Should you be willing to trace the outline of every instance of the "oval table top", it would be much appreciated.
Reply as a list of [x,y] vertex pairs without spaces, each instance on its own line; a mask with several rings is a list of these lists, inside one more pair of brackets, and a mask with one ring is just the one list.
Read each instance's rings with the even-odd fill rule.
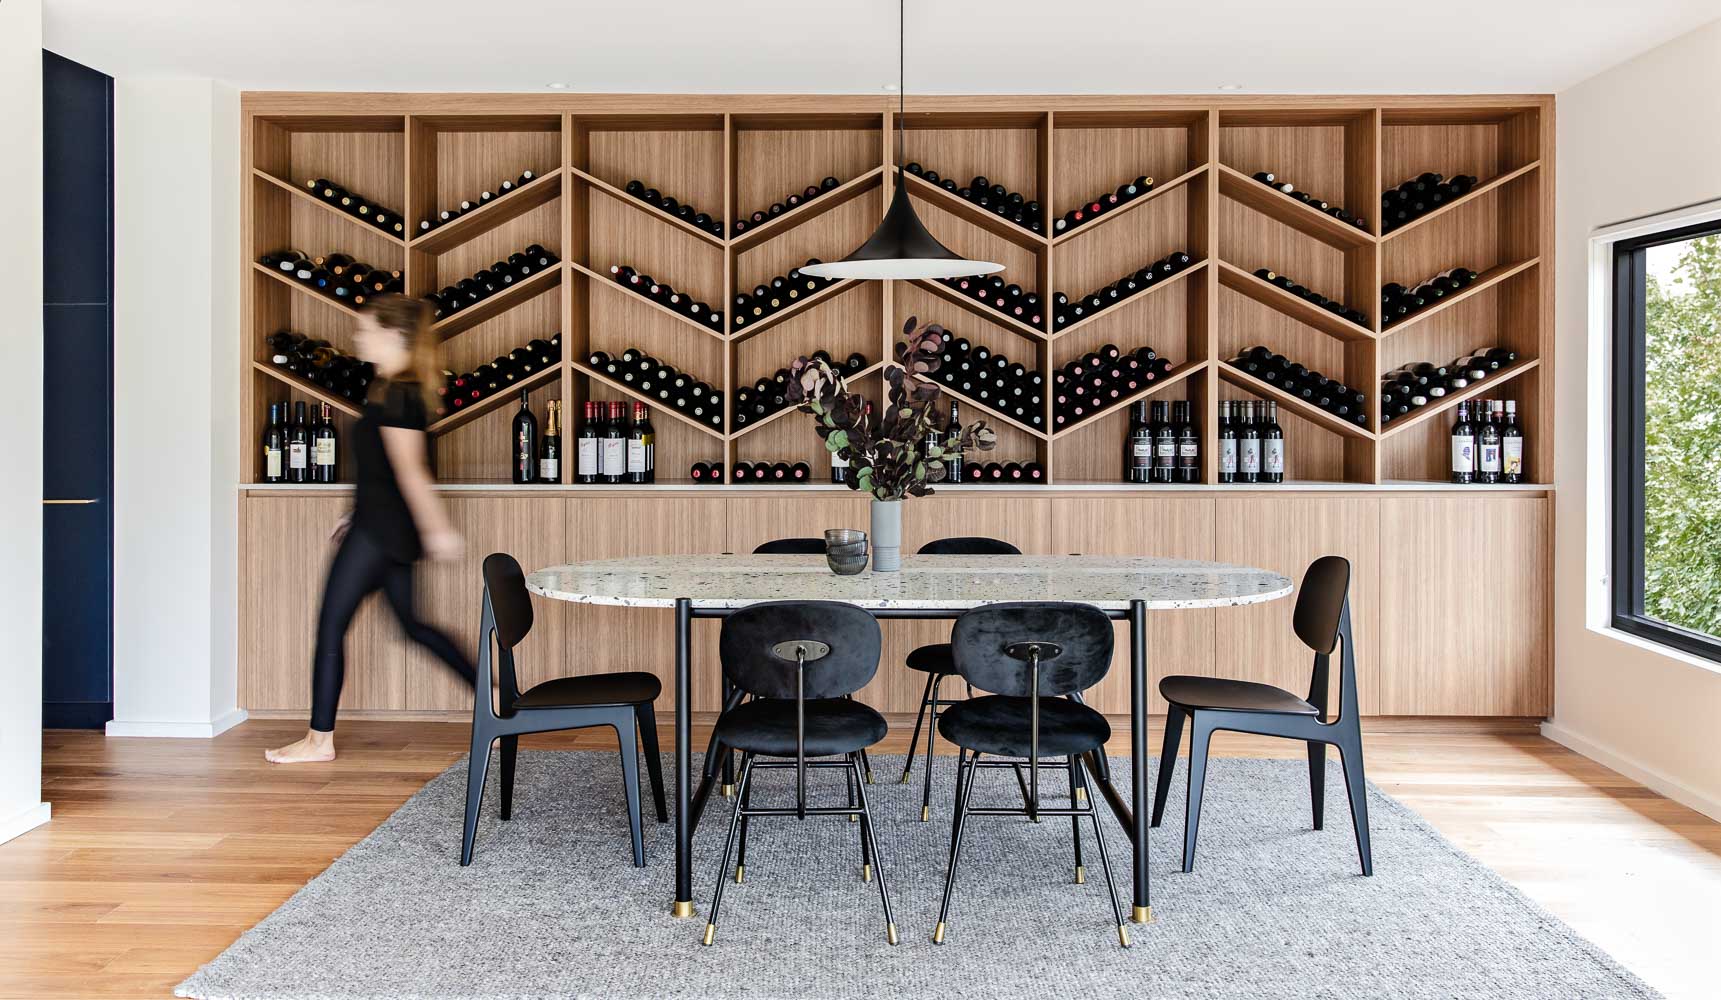
[[1217,563],[1152,557],[903,555],[900,573],[833,574],[822,555],[679,555],[623,558],[549,567],[528,574],[528,590],[547,598],[587,604],[636,607],[673,607],[677,599],[687,598],[699,609],[731,609],[772,600],[831,600],[870,609],[961,610],[998,602],[1038,600],[1079,602],[1118,612],[1140,599],[1150,609],[1208,608],[1266,602],[1292,593],[1288,577],[1260,569]]

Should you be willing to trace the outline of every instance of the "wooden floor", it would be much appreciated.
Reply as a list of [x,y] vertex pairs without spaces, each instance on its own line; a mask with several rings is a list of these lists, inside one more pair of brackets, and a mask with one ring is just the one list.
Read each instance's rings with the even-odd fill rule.
[[[432,777],[462,756],[468,731],[462,725],[422,722],[343,722],[340,760],[330,764],[278,769],[262,762],[261,751],[301,733],[303,724],[252,721],[212,741],[105,738],[96,732],[49,732],[44,739],[44,797],[52,803],[53,822],[0,847],[0,997],[169,996],[174,985],[286,899]],[[1529,724],[1384,719],[1367,726],[1368,775],[1456,842],[1673,998],[1713,998],[1721,928],[1721,826],[1535,734]],[[1301,757],[1301,746],[1220,733],[1215,753]],[[603,745],[595,738],[540,740],[536,745]],[[885,751],[905,749],[906,729],[895,728]]]

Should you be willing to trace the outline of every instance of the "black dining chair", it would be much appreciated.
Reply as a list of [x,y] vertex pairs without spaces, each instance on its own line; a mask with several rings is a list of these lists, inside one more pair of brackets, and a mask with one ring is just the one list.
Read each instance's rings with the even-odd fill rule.
[[[668,821],[654,709],[662,682],[647,672],[617,672],[558,678],[541,683],[522,693],[518,689],[513,651],[528,635],[535,621],[532,604],[519,563],[506,553],[489,554],[482,566],[484,590],[460,865],[471,864],[479,812],[493,743],[500,739],[501,820],[510,820],[520,734],[612,726],[618,738],[635,867],[645,867],[638,773],[639,743],[643,746],[659,823]],[[501,709],[499,714],[492,702],[492,675],[499,675]]]
[[[1102,755],[1111,730],[1105,717],[1079,700],[1080,693],[1098,683],[1109,671],[1113,653],[1113,628],[1105,614],[1091,605],[1060,602],[1011,602],[985,606],[963,613],[952,630],[953,669],[973,687],[992,693],[947,706],[936,725],[945,738],[959,747],[954,819],[943,901],[932,941],[943,944],[952,900],[954,880],[970,816],[1025,816],[1037,823],[1042,815],[1071,817],[1077,884],[1085,882],[1080,827],[1083,816],[1091,820],[1120,945],[1131,944],[1115,889],[1101,821],[1089,797],[1079,794],[1088,783],[1086,754]],[[1015,772],[1023,805],[1006,807],[974,807],[970,801],[981,768],[1008,768]],[[1047,759],[1068,773],[1070,790],[1068,807],[1042,804],[1041,772]]]
[[[911,651],[904,661],[909,669],[928,674],[900,781],[904,785],[909,782],[923,719],[926,723],[927,743],[921,820],[929,821],[934,751],[933,740],[942,704],[938,694],[941,682],[954,671],[950,643],[938,643],[920,646]],[[961,536],[935,540],[925,544],[917,552],[922,555],[1021,555],[1020,549],[1008,542],[983,536]]]
[[826,548],[823,538],[803,538],[795,537],[770,540],[760,544],[753,549],[753,554],[825,554]]
[[[849,604],[815,601],[782,601],[752,604],[724,619],[718,647],[724,677],[739,694],[753,697],[727,706],[715,725],[721,744],[742,752],[739,789],[703,942],[712,945],[732,854],[735,859],[734,880],[743,882],[747,826],[754,817],[851,816],[859,819],[863,880],[872,881],[875,866],[890,945],[899,941],[861,773],[860,751],[883,740],[889,727],[879,712],[848,697],[876,674],[881,645],[879,624],[868,612]],[[755,769],[792,769],[796,778],[793,807],[752,807],[751,800]],[[849,794],[843,806],[809,804],[807,771],[823,767],[845,769]]]
[[[1261,683],[1199,676],[1168,676],[1158,686],[1169,705],[1151,824],[1160,825],[1184,723],[1189,720],[1191,733],[1182,870],[1190,873],[1193,867],[1211,733],[1223,730],[1306,741],[1314,830],[1323,829],[1326,749],[1331,744],[1339,749],[1363,876],[1373,875],[1354,654],[1348,598],[1350,563],[1340,556],[1325,556],[1314,561],[1304,574],[1293,617],[1293,629],[1300,640],[1314,652],[1311,688],[1306,700],[1274,686]],[[1330,662],[1335,647],[1341,648],[1338,717],[1327,721]]]

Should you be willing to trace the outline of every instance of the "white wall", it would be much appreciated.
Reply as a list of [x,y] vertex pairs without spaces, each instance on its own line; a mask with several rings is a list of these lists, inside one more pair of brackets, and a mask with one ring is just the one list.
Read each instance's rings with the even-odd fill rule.
[[1606,352],[1591,337],[1589,242],[1595,229],[1721,198],[1721,23],[1717,21],[1579,84],[1558,96],[1556,461],[1555,650],[1555,714],[1545,733],[1680,801],[1721,819],[1721,672],[1601,630],[1603,579],[1607,571],[1606,423],[1602,406],[1588,405],[1606,385]]
[[238,361],[239,117],[237,92],[211,80],[117,79],[115,86],[116,315],[115,320],[115,715],[109,735],[212,736],[244,719],[237,706],[236,627]]
[[8,391],[0,394],[0,426],[6,427],[7,474],[0,479],[0,634],[9,638],[0,661],[0,809],[0,843],[48,820],[48,806],[41,801],[42,397],[43,324],[42,219],[42,33],[40,0],[5,0],[0,3],[0,116],[0,134],[8,137],[0,162],[0,190],[11,193],[0,201],[0,302],[5,303],[5,322],[0,327],[0,370],[7,372]]

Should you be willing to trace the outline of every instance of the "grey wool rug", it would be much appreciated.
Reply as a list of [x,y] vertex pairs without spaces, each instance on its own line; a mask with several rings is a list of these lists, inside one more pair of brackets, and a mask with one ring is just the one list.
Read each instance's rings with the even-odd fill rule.
[[[696,919],[672,919],[673,825],[647,823],[648,869],[631,867],[618,764],[613,752],[521,753],[513,820],[497,820],[494,765],[471,867],[457,866],[465,776],[464,761],[431,781],[376,830],[179,988],[178,996],[201,998],[766,998],[800,1000],[851,998],[1251,998],[1643,998],[1657,995],[1606,955],[1448,842],[1406,806],[1371,788],[1375,876],[1360,877],[1339,768],[1328,766],[1327,829],[1310,830],[1306,767],[1301,761],[1212,759],[1196,871],[1180,873],[1182,767],[1152,852],[1154,924],[1132,927],[1133,948],[1119,948],[1090,829],[1084,835],[1087,884],[1075,885],[1069,822],[980,817],[970,820],[945,944],[932,944],[948,847],[954,758],[938,758],[932,822],[920,823],[920,782],[897,784],[902,758],[874,758],[879,783],[869,788],[902,943],[887,945],[876,886],[860,880],[859,827],[840,818],[756,819],[750,828],[745,883],[727,885],[715,946],[700,946],[729,816],[729,801],[714,797],[695,842]],[[990,771],[976,785],[975,804],[1018,804],[1020,795],[1009,771]],[[793,771],[771,771],[757,778],[754,803],[792,802]],[[1121,894],[1130,882],[1126,839],[1107,813],[1107,841]],[[842,797],[837,772],[815,772],[815,794]],[[1042,789],[1068,789],[1057,774]]]

